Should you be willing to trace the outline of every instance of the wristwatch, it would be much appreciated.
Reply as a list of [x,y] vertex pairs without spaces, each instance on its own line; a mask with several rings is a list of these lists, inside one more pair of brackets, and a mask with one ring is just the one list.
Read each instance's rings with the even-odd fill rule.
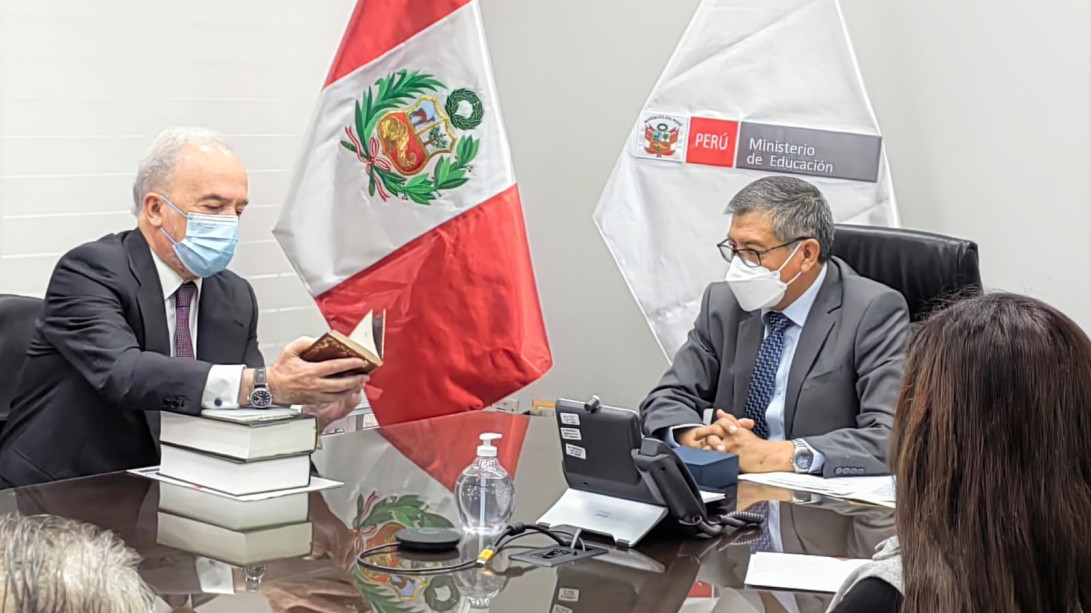
[[809,474],[814,462],[814,450],[802,439],[794,439],[793,442],[795,448],[792,460],[793,467],[796,473]]
[[267,408],[273,404],[273,397],[270,389],[267,383],[266,368],[257,368],[254,374],[253,385],[249,397],[250,403],[253,408],[263,409]]

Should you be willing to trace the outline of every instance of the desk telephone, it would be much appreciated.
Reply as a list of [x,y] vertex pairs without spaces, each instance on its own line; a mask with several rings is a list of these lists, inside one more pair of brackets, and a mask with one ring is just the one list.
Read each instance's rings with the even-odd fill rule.
[[693,528],[707,536],[717,536],[727,528],[741,529],[759,525],[765,520],[761,514],[735,512],[724,515],[710,515],[701,493],[689,469],[666,442],[654,438],[641,436],[637,414],[633,411],[603,406],[596,396],[585,402],[558,400],[556,404],[556,417],[564,453],[564,471],[569,487],[605,495],[666,507],[669,516],[682,525]]

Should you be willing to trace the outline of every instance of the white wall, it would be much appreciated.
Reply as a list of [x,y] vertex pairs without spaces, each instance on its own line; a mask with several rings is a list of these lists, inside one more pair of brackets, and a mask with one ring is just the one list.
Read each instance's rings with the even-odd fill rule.
[[107,0],[103,2],[0,0],[0,291],[41,295],[58,256],[79,243],[134,226],[130,190],[138,159],[158,130],[171,125],[202,125],[225,132],[250,171],[250,204],[243,220],[239,252],[232,268],[251,279],[262,305],[259,334],[266,356],[275,356],[282,344],[299,335],[321,333],[323,321],[269,233],[287,185],[303,130],[352,7],[352,0],[313,2],[317,11],[293,0],[199,0],[171,1]]
[[[137,158],[154,133],[166,124],[202,124],[228,132],[251,171],[253,213],[248,212],[236,269],[252,278],[263,308],[261,336],[268,354],[295,335],[321,331],[321,322],[268,234],[302,131],[353,3],[349,0],[140,1],[0,0],[0,292],[41,293],[55,258],[72,245],[130,225],[128,187]],[[905,225],[972,238],[980,242],[986,284],[1042,296],[1091,329],[1091,8],[1087,0],[961,0],[842,0],[859,61],[884,133]],[[635,116],[693,12],[698,0],[481,0],[525,206],[532,248],[556,365],[547,377],[521,394],[520,398],[601,395],[607,402],[635,406],[666,365],[591,221],[591,212]]]

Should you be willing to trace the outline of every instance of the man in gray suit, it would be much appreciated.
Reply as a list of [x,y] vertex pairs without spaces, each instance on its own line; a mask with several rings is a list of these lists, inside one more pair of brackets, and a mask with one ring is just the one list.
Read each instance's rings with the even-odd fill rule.
[[790,471],[838,476],[882,473],[903,369],[903,354],[909,318],[906,302],[900,293],[856,274],[843,260],[831,257],[834,227],[830,208],[818,188],[798,178],[775,176],[757,180],[742,189],[728,205],[732,218],[727,239],[718,246],[730,265],[725,282],[713,283],[706,289],[698,318],[671,366],[640,407],[644,432],[676,444],[738,454],[743,472]]

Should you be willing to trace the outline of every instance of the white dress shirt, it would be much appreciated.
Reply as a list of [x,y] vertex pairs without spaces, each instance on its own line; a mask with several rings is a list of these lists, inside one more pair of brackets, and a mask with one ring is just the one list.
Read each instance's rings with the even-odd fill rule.
[[[800,297],[782,311],[791,323],[785,330],[782,350],[776,374],[774,392],[765,413],[768,433],[767,441],[786,441],[785,410],[787,384],[794,356],[803,327],[827,273],[827,267],[823,264],[818,277]],[[811,448],[814,455],[814,461],[811,468],[812,473],[821,473],[826,459],[823,453]],[[670,428],[667,435],[667,443],[677,445],[675,436],[676,430],[696,427],[701,424],[685,424]],[[764,315],[774,309],[767,309],[761,311],[763,326],[765,321]],[[768,336],[769,330],[768,326],[764,326],[763,340]],[[715,421],[715,415],[705,417],[706,422]]]
[[[827,272],[827,267],[823,265],[818,277],[812,285],[796,300],[781,311],[792,323],[784,330],[784,341],[775,379],[774,392],[765,414],[769,441],[786,441],[785,406],[788,378],[801,333]],[[814,459],[811,469],[812,473],[821,473],[825,460],[824,454],[812,448]],[[773,309],[762,309],[761,315],[764,324],[766,314]],[[768,336],[769,328],[765,325],[763,339]]]
[[[238,400],[245,365],[213,365],[210,369],[202,396],[201,407],[207,409],[239,409]],[[185,281],[182,277],[165,263],[152,251],[153,258],[164,296],[164,302],[171,352],[171,356],[175,358],[176,348],[176,292]],[[198,316],[202,279],[198,278],[194,282],[197,288],[189,309],[189,325],[194,355],[197,355],[198,337]]]

